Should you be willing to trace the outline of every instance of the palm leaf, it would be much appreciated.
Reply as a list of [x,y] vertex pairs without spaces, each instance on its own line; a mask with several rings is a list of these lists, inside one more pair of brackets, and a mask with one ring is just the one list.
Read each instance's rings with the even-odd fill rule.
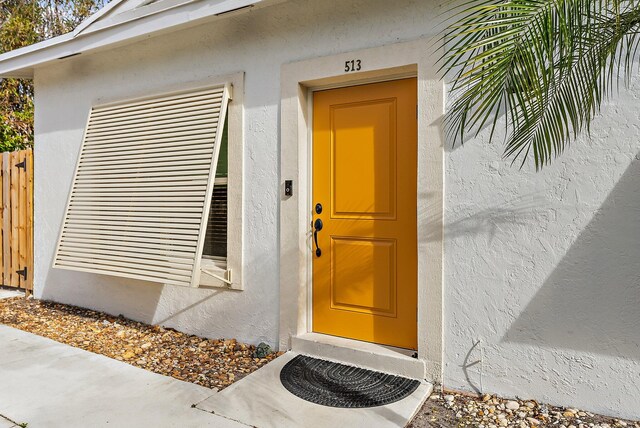
[[532,154],[536,168],[540,168],[564,151],[567,144],[584,130],[588,131],[592,119],[599,110],[603,100],[610,95],[621,74],[627,83],[632,75],[634,60],[638,55],[640,20],[640,7],[637,1],[622,3],[615,0],[471,0],[458,9],[455,19],[444,35],[447,53],[440,59],[441,70],[453,77],[452,92],[454,100],[446,116],[447,133],[455,143],[463,142],[467,134],[476,134],[487,126],[491,126],[491,137],[504,112],[507,130],[505,156],[524,163]]

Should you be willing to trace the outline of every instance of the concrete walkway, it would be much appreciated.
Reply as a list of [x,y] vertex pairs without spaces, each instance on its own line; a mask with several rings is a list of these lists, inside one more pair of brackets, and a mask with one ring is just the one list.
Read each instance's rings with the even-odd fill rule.
[[16,290],[4,288],[0,287],[0,299],[19,297],[24,296],[24,292]]
[[1,416],[0,417],[0,428],[19,428],[19,425],[14,424],[13,422]]
[[242,424],[191,407],[215,394],[213,390],[157,374],[111,359],[6,326],[0,325],[0,416],[0,428],[8,428],[26,422],[29,428],[122,427],[194,427],[247,428]]

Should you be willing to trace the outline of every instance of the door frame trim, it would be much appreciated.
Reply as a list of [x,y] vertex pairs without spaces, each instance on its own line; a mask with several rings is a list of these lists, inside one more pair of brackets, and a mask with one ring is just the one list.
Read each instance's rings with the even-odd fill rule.
[[[445,83],[438,78],[436,61],[439,56],[439,44],[433,37],[285,64],[281,68],[281,156],[280,257],[280,298],[279,349],[291,349],[291,337],[311,332],[311,308],[312,266],[310,234],[311,208],[311,184],[312,102],[314,91],[412,77],[418,77],[418,226],[418,358],[425,362],[425,379],[437,382],[442,381],[443,359],[443,306],[442,279],[444,136],[442,122],[444,111]],[[353,59],[361,59],[362,71],[345,74],[345,62]],[[293,180],[293,196],[284,196],[284,180]]]

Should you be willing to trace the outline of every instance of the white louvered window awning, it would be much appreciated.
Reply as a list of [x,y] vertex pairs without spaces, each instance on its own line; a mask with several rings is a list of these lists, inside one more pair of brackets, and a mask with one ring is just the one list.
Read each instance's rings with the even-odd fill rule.
[[54,261],[54,267],[138,279],[183,286],[198,286],[200,264],[222,133],[231,86],[225,85],[121,103],[93,107],[90,113]]

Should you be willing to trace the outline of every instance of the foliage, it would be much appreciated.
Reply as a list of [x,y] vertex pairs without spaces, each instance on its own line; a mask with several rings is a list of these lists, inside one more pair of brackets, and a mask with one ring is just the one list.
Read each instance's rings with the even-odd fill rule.
[[536,169],[541,168],[562,152],[570,141],[583,131],[587,131],[594,116],[622,79],[627,83],[632,75],[640,44],[640,0],[469,0],[456,10],[455,22],[450,25],[445,35],[447,53],[441,60],[442,69],[454,76],[454,100],[446,119],[448,131],[456,143],[463,140],[468,132],[476,133],[485,127],[491,127],[491,137],[501,116],[505,115],[506,139],[505,156],[524,163],[532,154]]
[[[0,0],[0,54],[26,46],[69,32],[104,4],[106,0]],[[11,151],[31,146],[33,142],[33,87],[31,81],[18,79],[1,79],[0,84],[0,151]]]

